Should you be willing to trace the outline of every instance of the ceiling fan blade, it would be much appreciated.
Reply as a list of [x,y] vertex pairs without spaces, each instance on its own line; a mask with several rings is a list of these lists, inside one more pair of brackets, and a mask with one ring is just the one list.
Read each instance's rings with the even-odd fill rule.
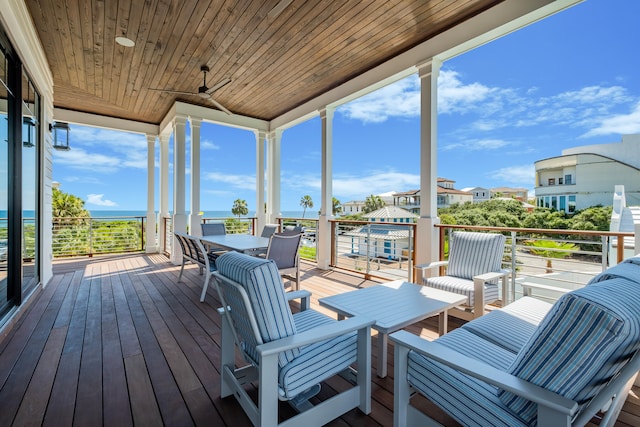
[[215,91],[223,87],[231,82],[231,78],[227,77],[219,82],[215,85],[207,90],[206,93],[211,94]]
[[212,98],[209,98],[209,99],[216,107],[224,112],[229,115],[232,115],[232,112],[226,108],[221,104]]
[[280,2],[274,6],[274,7],[270,12],[269,11],[267,16],[272,19],[274,19],[290,4],[294,0],[280,0]]
[[149,88],[149,90],[166,92],[169,93],[181,94],[188,95],[199,95],[198,93],[182,91],[169,90],[165,89],[155,88]]

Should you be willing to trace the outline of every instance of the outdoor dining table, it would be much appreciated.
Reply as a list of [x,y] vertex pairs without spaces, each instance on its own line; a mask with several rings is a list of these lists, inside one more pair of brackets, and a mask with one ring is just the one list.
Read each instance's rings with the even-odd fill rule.
[[213,235],[203,236],[201,239],[204,244],[227,250],[245,253],[250,253],[267,249],[269,242],[269,238],[246,234],[226,234],[222,235]]

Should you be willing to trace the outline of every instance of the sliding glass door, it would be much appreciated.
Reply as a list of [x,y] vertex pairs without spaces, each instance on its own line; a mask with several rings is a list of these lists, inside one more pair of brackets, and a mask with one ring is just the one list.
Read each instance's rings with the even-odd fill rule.
[[41,136],[41,99],[33,82],[23,68],[18,56],[12,48],[4,32],[0,29],[0,323],[12,307],[21,304],[23,299],[39,282],[39,247],[40,237],[39,174],[42,149]]

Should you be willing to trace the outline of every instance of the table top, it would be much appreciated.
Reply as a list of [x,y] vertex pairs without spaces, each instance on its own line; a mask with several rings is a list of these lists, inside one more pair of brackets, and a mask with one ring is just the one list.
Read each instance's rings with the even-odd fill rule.
[[223,235],[213,235],[203,236],[201,239],[204,243],[230,250],[240,252],[244,252],[262,249],[267,249],[269,242],[269,238],[267,238],[246,234],[227,234]]
[[361,315],[374,319],[376,323],[373,328],[384,333],[389,333],[462,304],[467,298],[463,295],[398,280],[395,281],[319,299],[319,304],[347,317]]

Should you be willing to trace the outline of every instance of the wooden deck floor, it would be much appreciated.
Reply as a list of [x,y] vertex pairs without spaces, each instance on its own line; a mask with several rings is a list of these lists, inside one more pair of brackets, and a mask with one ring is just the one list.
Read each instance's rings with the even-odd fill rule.
[[[51,426],[203,425],[230,426],[251,425],[234,398],[220,399],[219,392],[220,318],[215,309],[220,305],[211,289],[204,304],[198,301],[202,280],[195,266],[188,266],[182,283],[176,283],[179,270],[162,255],[124,255],[111,257],[55,261],[54,278],[0,334],[0,426],[46,425]],[[372,412],[368,417],[354,409],[330,425],[338,426],[391,426],[393,403],[393,353],[390,345],[388,378],[380,379],[373,373]],[[318,310],[317,298],[375,284],[357,276],[335,271],[322,271],[303,264],[302,288],[313,291],[312,305]],[[634,388],[618,421],[619,426],[640,426],[640,403],[638,388]],[[410,331],[430,339],[437,337],[437,320],[433,318],[412,326]],[[339,377],[324,385],[320,397],[327,397],[345,385]],[[456,425],[441,413],[438,418],[446,425]],[[285,417],[292,415],[287,405],[282,404],[281,409]],[[430,411],[436,410],[425,400],[422,404]],[[450,321],[450,327],[458,326],[455,321]]]

